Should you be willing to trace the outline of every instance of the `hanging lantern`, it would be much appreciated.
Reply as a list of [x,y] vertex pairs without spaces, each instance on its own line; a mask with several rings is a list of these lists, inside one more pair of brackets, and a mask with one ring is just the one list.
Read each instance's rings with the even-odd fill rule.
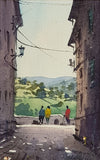
[[24,55],[24,51],[25,47],[20,46],[19,48],[20,52],[20,55],[18,56],[23,56]]

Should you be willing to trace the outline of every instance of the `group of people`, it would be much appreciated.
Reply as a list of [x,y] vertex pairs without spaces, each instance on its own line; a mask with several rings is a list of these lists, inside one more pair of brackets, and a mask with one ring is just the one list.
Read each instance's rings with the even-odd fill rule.
[[40,124],[43,124],[44,116],[46,120],[47,125],[49,123],[50,115],[51,115],[51,111],[50,106],[47,106],[47,107],[45,111],[43,106],[42,106],[39,112],[39,118]]
[[[47,106],[46,110],[45,111],[43,106],[42,106],[39,112],[39,118],[40,124],[43,124],[44,116],[46,120],[47,125],[49,123],[50,115],[51,115],[51,111],[50,106]],[[66,106],[66,108],[65,115],[64,115],[68,124],[70,124],[70,112],[71,112],[68,106]]]

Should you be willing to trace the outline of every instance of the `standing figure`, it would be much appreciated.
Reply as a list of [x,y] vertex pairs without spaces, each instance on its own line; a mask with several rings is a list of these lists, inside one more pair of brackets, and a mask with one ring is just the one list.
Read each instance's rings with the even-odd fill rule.
[[51,111],[50,106],[47,106],[47,109],[45,111],[45,116],[47,124],[49,123],[50,115],[51,115]]
[[65,112],[65,117],[68,124],[70,124],[70,118],[69,120],[70,115],[70,111],[71,112],[68,106],[65,107],[67,108]]
[[45,110],[43,108],[43,106],[42,106],[39,112],[39,118],[40,124],[43,124],[43,122],[45,114]]

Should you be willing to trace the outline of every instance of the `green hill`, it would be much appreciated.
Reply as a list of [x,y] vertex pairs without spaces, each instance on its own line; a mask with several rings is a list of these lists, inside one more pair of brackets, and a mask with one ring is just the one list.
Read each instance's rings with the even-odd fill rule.
[[15,84],[16,93],[15,102],[15,114],[18,115],[34,116],[38,116],[38,113],[42,105],[43,105],[46,110],[47,105],[51,107],[52,114],[64,114],[66,109],[66,105],[68,105],[70,107],[71,111],[71,118],[74,118],[76,113],[76,103],[75,98],[70,96],[70,94],[68,98],[65,98],[64,96],[64,92],[62,92],[56,88],[46,88],[43,82],[38,83],[35,81],[31,82],[26,80],[25,81],[21,79],[16,79]]

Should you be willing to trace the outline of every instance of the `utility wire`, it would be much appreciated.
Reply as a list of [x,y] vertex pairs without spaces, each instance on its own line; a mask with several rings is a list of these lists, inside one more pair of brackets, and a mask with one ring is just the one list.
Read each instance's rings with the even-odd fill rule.
[[[46,2],[41,2],[36,0],[35,2],[35,0],[31,1],[27,0],[15,0],[16,2],[27,5],[28,4],[33,4],[31,3],[36,4],[48,4],[52,5],[50,4],[55,5],[70,5],[71,4],[70,0],[67,1],[69,2],[65,3],[55,3],[53,2],[52,4],[52,0],[50,3]],[[83,2],[76,0],[78,1],[74,2],[75,3],[79,6],[80,5],[81,6],[91,4],[91,2],[97,3],[100,2],[99,0],[91,0],[87,2],[88,1],[83,1]],[[71,3],[73,4],[73,2]],[[43,0],[41,0],[41,1],[42,1]]]
[[72,54],[72,51],[65,50],[61,50],[48,48],[42,48],[41,46],[41,49],[46,50],[54,51],[59,52],[71,52]]
[[[37,49],[38,49],[46,55],[48,55],[51,59],[52,57],[54,61],[55,60],[56,63],[56,60],[53,56],[48,54],[48,53],[44,51],[44,49],[41,48],[41,47],[34,45],[33,44],[29,39],[29,41],[32,45],[30,45],[21,41],[16,37],[17,41],[22,44],[26,46],[31,47]],[[28,39],[20,30],[21,33],[24,37],[25,38],[28,40]],[[49,50],[50,49],[45,49],[45,50]],[[18,29],[18,31],[19,31],[19,30]],[[53,51],[54,51],[54,50],[53,49]],[[60,50],[59,51],[60,53]],[[68,50],[68,52],[69,52],[69,51]],[[71,51],[70,50],[70,52],[71,52]]]
[[[70,0],[68,1],[66,2],[68,3],[58,3],[58,1],[55,3],[54,1],[46,2],[41,1],[43,0],[37,1],[38,0],[34,1],[36,0],[31,1],[27,0],[14,0],[17,2],[25,4],[33,4],[31,3],[35,4],[33,3],[38,4],[48,4],[52,5],[50,4],[57,5],[70,5],[71,4]],[[86,2],[88,1],[79,2],[81,1],[76,1],[75,3],[80,5],[87,4],[91,4],[91,2],[100,2],[100,1],[96,0],[97,1],[93,0],[89,0],[91,1]],[[73,3],[73,2],[72,1],[72,3]]]
[[45,54],[51,57],[52,56],[48,54],[38,47],[36,46],[30,45],[21,41],[17,38],[16,38],[18,42],[26,46],[38,49]]
[[[34,2],[30,1],[24,1],[20,0],[19,3],[23,5],[30,5],[35,4],[48,5],[55,5],[64,6],[71,5],[70,1],[69,3],[53,3],[49,2],[51,3],[45,2],[38,2],[34,1],[36,2],[32,1]],[[91,2],[98,3],[96,2],[100,2],[100,1],[95,1],[91,0],[90,2],[81,2],[79,1],[75,2],[78,8],[78,6],[79,6],[90,5],[88,4],[92,5]],[[73,3],[72,4],[73,6]]]
[[[24,45],[29,47],[33,47],[33,46],[25,43],[21,41],[17,38],[16,38],[18,42]],[[35,47],[34,46],[34,48],[35,48]]]
[[[30,45],[21,41],[16,37],[17,41],[22,44],[26,46],[31,47],[37,49],[38,49],[46,55],[47,55],[51,58],[53,58],[53,61],[54,59],[56,63],[57,58],[56,60],[54,56],[50,55],[46,52],[43,50],[52,50],[52,49],[45,48],[40,47],[34,44],[32,44],[34,43],[30,41],[22,32],[18,30],[19,34],[20,32],[22,36],[23,35],[25,39],[26,39],[33,45]],[[56,50],[55,51],[53,48],[53,52],[54,51],[58,52]],[[63,50],[59,50],[59,52],[63,51]],[[72,51],[68,51],[66,52],[70,52]],[[64,51],[64,52],[65,52],[66,51]]]
[[29,40],[18,28],[18,32],[28,41],[33,45],[35,46],[33,47],[37,47],[34,43]]
[[[29,45],[25,43],[23,43],[23,45],[27,45],[27,46],[36,48],[41,50],[45,50],[57,52],[71,52],[73,51],[64,50],[60,50],[56,49],[48,48],[41,47],[36,45],[32,42],[19,30],[18,31],[26,40],[32,44],[33,45]],[[21,43],[21,41],[17,39],[20,43]]]
[[36,1],[38,2],[34,1],[36,2],[32,1],[34,2],[30,1],[20,1],[19,3],[23,5],[30,5],[35,4],[35,5],[39,4],[44,5],[55,5],[53,6],[57,5],[62,6],[66,6],[72,4],[70,2],[68,3],[58,3],[52,2],[54,3],[50,2],[49,3],[47,2],[42,2]]
[[51,55],[50,55],[44,51],[43,50],[43,49],[38,46],[37,46],[34,44],[33,44],[34,43],[30,41],[22,32],[18,30],[18,31],[25,39],[31,43],[32,45],[30,45],[21,41],[17,38],[18,41],[22,44],[26,46],[38,49],[45,54],[51,57]]

